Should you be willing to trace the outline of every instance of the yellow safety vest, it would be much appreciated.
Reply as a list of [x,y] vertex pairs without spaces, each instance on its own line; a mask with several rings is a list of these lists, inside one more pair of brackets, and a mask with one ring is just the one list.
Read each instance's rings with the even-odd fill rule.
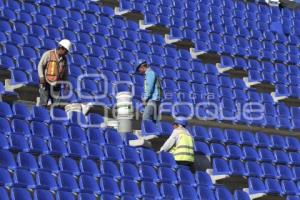
[[174,156],[176,161],[181,161],[194,162],[194,141],[192,137],[183,129],[184,130],[180,130],[179,135],[179,142],[171,149],[170,154],[171,152]]

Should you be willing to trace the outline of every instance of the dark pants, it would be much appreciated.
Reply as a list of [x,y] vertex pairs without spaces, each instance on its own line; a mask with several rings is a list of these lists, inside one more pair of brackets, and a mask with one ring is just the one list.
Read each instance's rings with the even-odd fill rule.
[[193,162],[181,161],[176,161],[177,165],[185,166],[189,168],[193,174],[194,173],[195,173],[194,163]]
[[[59,103],[60,101],[58,97],[60,94],[61,87],[60,85],[56,86],[52,86],[47,83],[43,86],[40,86],[39,90],[40,96],[40,101],[39,106],[47,106],[49,100],[51,100],[51,103]],[[51,87],[53,87],[52,92],[54,93],[51,93]]]

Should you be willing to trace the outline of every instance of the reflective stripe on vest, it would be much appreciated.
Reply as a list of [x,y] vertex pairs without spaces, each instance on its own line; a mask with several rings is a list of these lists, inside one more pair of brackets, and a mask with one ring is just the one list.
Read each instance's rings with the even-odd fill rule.
[[183,161],[194,162],[194,143],[193,138],[189,135],[187,134],[185,130],[181,130],[179,134],[179,141],[176,146],[172,148],[171,152],[174,156],[176,161]]

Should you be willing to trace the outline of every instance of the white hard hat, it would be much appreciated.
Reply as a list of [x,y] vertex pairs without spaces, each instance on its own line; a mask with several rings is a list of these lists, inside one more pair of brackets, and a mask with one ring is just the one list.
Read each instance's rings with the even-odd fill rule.
[[59,44],[59,45],[63,47],[70,52],[72,47],[72,43],[67,39],[64,39],[60,41]]

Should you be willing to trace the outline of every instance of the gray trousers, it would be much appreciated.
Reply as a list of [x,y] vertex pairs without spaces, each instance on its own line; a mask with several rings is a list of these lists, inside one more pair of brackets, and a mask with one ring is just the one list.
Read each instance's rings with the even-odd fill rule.
[[57,98],[60,94],[61,86],[53,86],[53,91],[52,89],[53,94],[51,94],[51,87],[50,85],[46,83],[44,86],[40,86],[39,91],[40,95],[40,99],[39,106],[47,106],[49,100],[51,100],[51,103],[58,103],[61,101],[59,100],[61,99]]
[[147,102],[147,104],[144,109],[143,116],[143,120],[150,120],[155,121],[155,122],[159,120],[159,107],[160,103],[159,101],[155,101],[151,100]]

